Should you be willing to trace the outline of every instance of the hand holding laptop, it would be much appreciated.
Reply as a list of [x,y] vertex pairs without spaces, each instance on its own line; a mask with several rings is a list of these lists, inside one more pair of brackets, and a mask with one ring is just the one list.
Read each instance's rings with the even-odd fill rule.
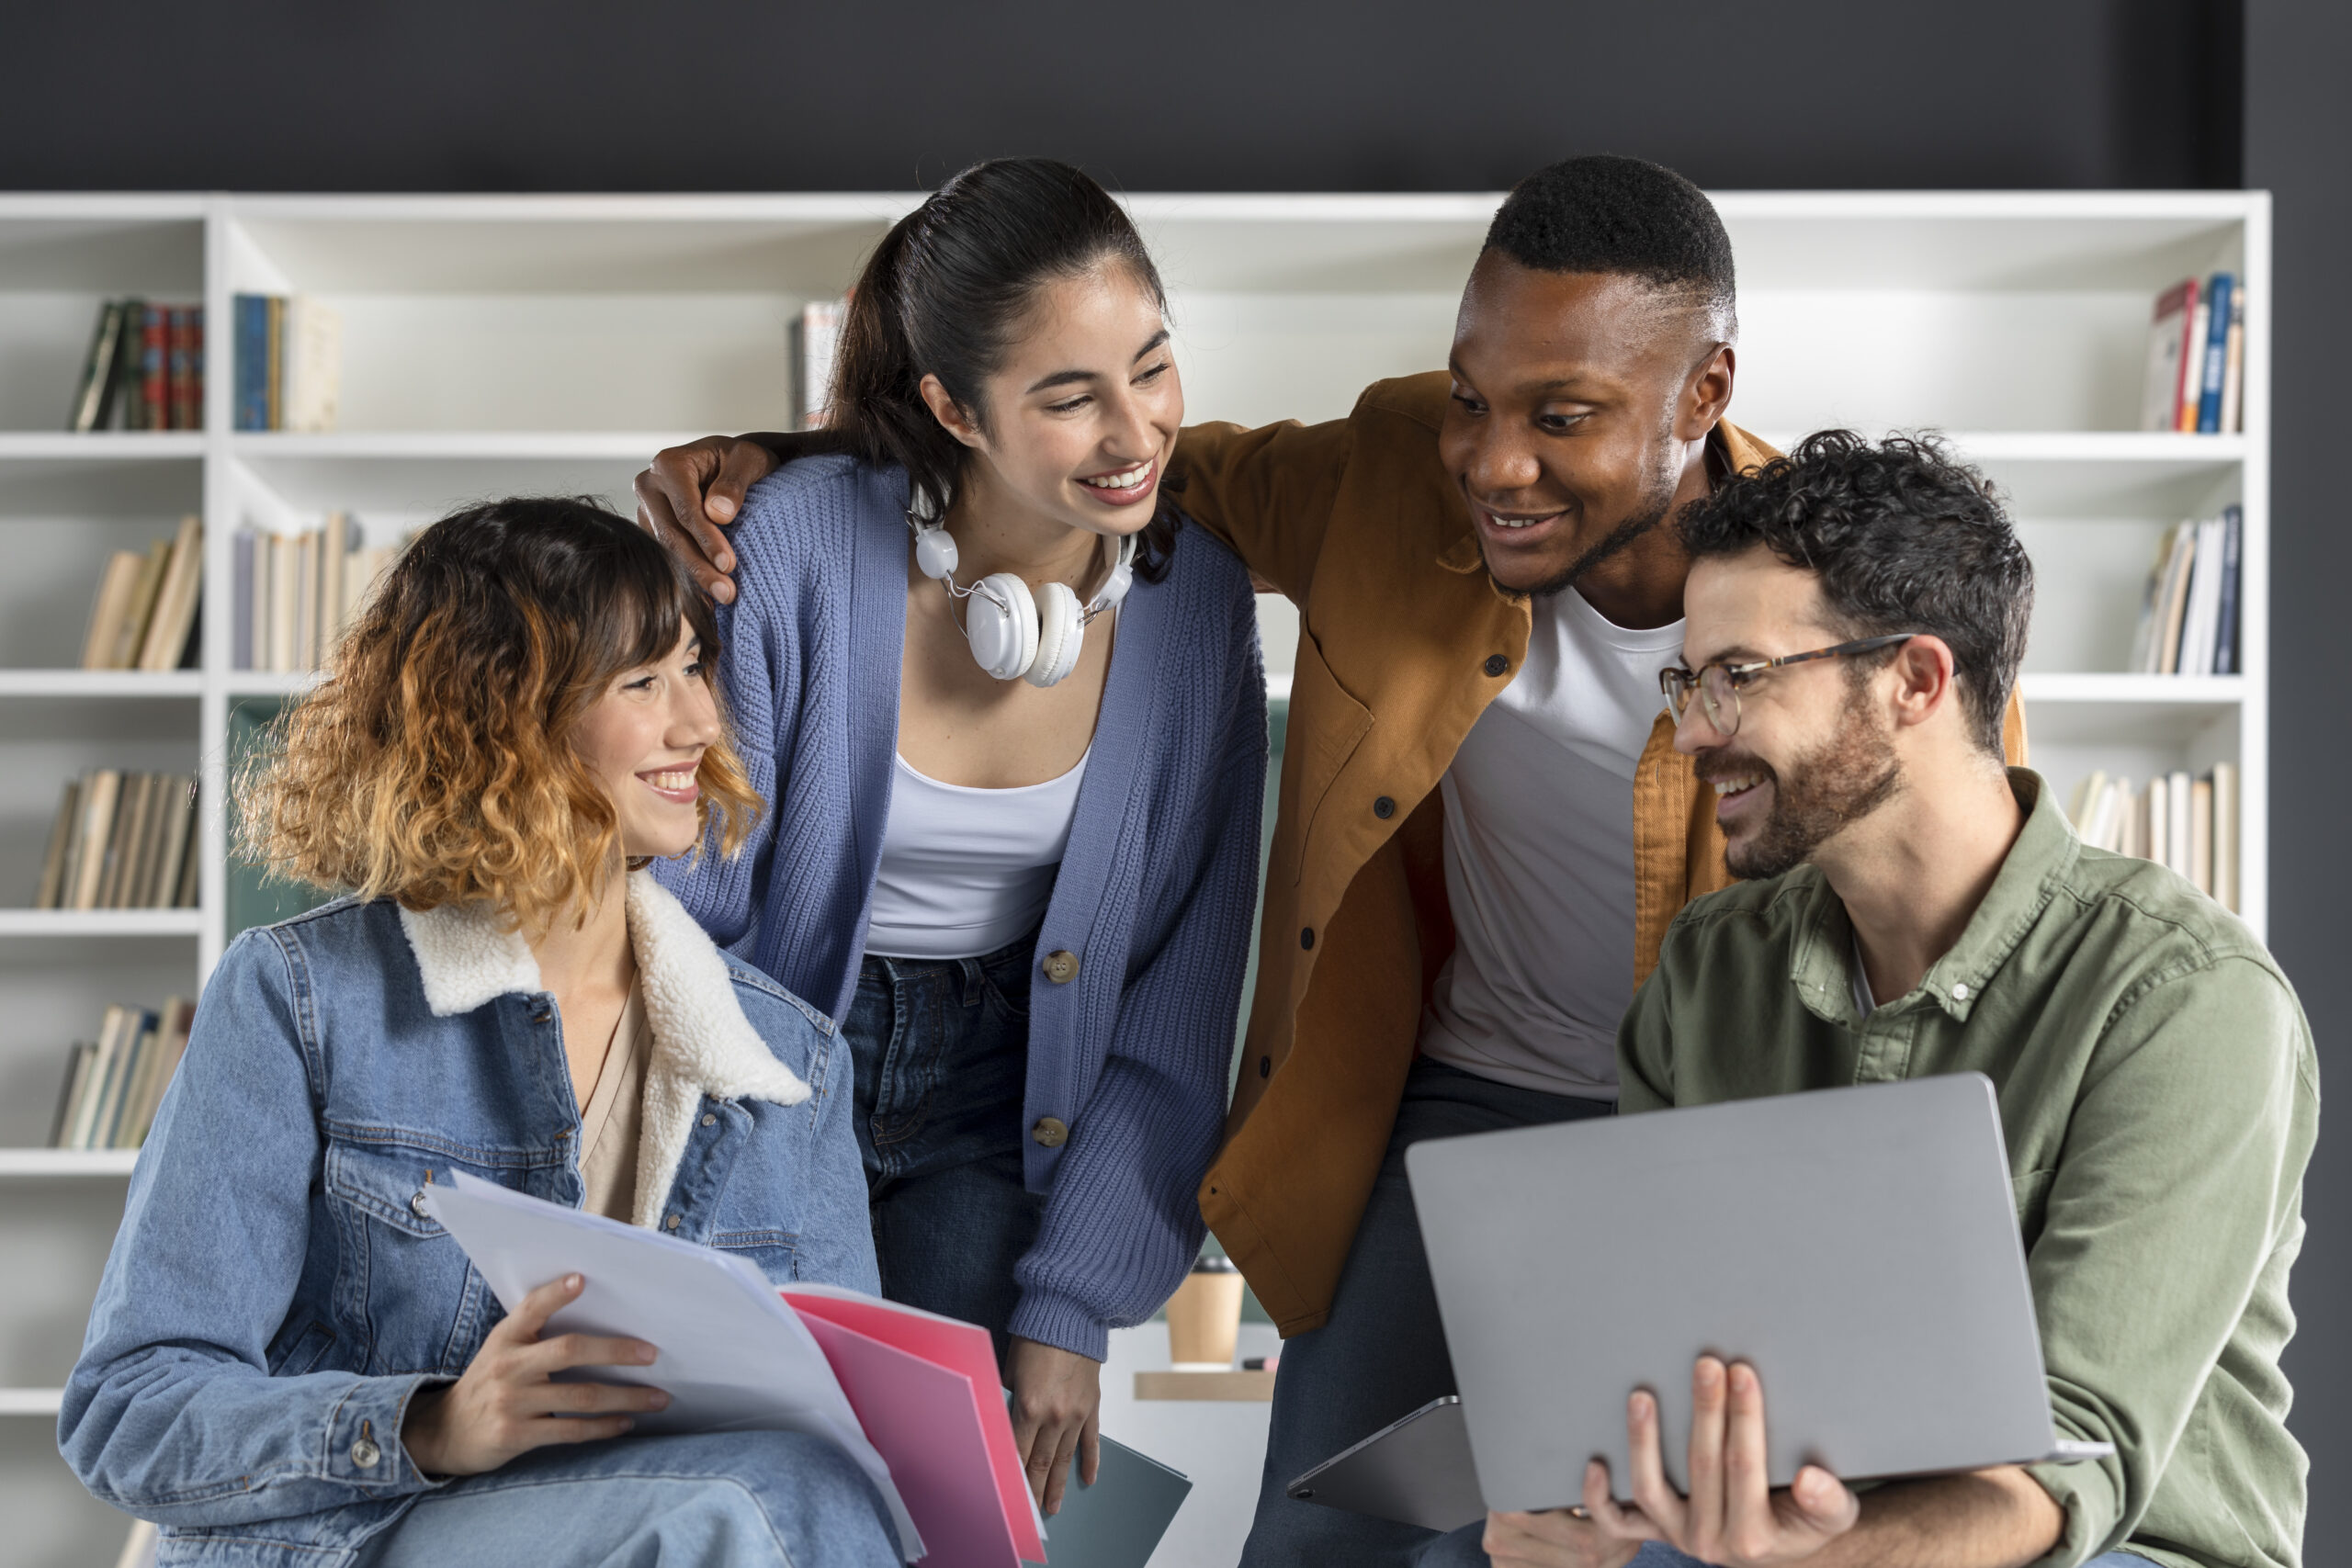
[[1678,1493],[1666,1477],[1656,1399],[1639,1391],[1627,1400],[1627,1427],[1634,1505],[1614,1502],[1608,1466],[1598,1459],[1588,1462],[1578,1507],[1541,1513],[1497,1513],[1489,1517],[1486,1546],[1500,1568],[1617,1568],[1632,1560],[1645,1541],[1657,1540],[1721,1568],[1769,1568],[1805,1561],[1853,1527],[1860,1516],[1859,1498],[1820,1465],[1804,1465],[1785,1490],[1767,1487],[1764,1397],[1758,1377],[1745,1362],[1724,1363],[1712,1356],[1699,1358],[1692,1373],[1693,1421],[1687,1462],[1690,1494]]

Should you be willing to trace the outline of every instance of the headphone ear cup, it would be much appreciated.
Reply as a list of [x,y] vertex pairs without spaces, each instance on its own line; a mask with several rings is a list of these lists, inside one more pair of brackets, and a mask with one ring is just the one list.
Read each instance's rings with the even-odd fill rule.
[[1036,659],[1039,633],[1037,608],[1026,583],[1014,573],[998,573],[980,580],[966,601],[967,641],[978,664],[995,679],[1009,680],[1024,675]]
[[1031,685],[1042,688],[1053,686],[1071,673],[1082,649],[1084,631],[1081,604],[1073,590],[1059,581],[1048,581],[1036,591],[1039,633],[1036,658],[1023,676]]

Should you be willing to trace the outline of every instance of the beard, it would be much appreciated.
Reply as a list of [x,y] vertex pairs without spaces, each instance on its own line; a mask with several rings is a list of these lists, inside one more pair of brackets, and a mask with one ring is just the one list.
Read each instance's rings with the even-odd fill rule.
[[[1663,523],[1674,508],[1674,499],[1680,483],[1679,470],[1670,458],[1649,477],[1649,481],[1626,518],[1611,528],[1601,540],[1586,549],[1562,571],[1528,589],[1512,589],[1495,580],[1492,564],[1485,559],[1483,539],[1480,544],[1482,563],[1498,590],[1513,598],[1527,596],[1550,598],[1573,586],[1596,567],[1617,555]],[[1658,450],[1672,453],[1672,427],[1670,418],[1659,440]]]
[[1753,757],[1729,761],[1710,760],[1701,770],[1702,779],[1758,773],[1774,787],[1773,807],[1753,840],[1726,846],[1726,866],[1737,877],[1752,880],[1779,876],[1811,859],[1817,848],[1838,830],[1871,815],[1900,791],[1904,775],[1888,734],[1876,724],[1858,690],[1848,703],[1836,735],[1793,762],[1786,776]]

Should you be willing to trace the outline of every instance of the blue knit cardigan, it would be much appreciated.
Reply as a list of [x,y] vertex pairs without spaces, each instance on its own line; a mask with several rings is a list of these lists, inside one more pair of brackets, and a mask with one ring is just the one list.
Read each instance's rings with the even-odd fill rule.
[[[1252,592],[1245,568],[1203,530],[1181,531],[1163,581],[1137,581],[1117,615],[1114,655],[1071,829],[1035,952],[1075,953],[1080,972],[1066,984],[1033,975],[1023,1128],[1053,1115],[1071,1129],[1058,1149],[1024,1142],[1026,1185],[1046,1198],[1040,1239],[1015,1269],[1021,1292],[1010,1332],[1102,1359],[1110,1328],[1140,1323],[1159,1308],[1193,1262],[1204,1231],[1194,1195],[1219,1141],[1257,880],[1267,725]],[[857,981],[892,784],[907,598],[906,481],[902,471],[825,456],[795,462],[752,489],[736,528],[738,602],[721,608],[719,676],[751,779],[771,808],[741,858],[664,863],[661,875],[717,942],[834,1015],[846,1016]]]

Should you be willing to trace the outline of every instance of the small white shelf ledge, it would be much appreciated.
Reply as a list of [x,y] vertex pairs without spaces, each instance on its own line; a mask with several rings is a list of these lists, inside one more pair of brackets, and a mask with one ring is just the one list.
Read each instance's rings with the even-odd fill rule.
[[0,1388],[0,1416],[41,1416],[53,1418],[58,1416],[62,1405],[63,1389],[19,1388]]
[[76,910],[0,908],[0,938],[57,938],[195,936],[200,934],[202,912],[193,908]]
[[317,671],[298,671],[288,672],[245,671],[232,671],[226,678],[226,688],[231,696],[297,696],[306,694],[319,682],[321,676]]
[[193,698],[201,694],[204,679],[200,671],[153,672],[150,671],[0,670],[0,698]]
[[138,1150],[74,1150],[14,1148],[0,1150],[0,1179],[111,1178],[128,1177],[132,1171],[138,1156]]
[[194,460],[205,455],[203,432],[122,432],[62,433],[0,431],[0,460]]
[[[2244,435],[2139,432],[2010,431],[1937,430],[1953,447],[1972,460],[1982,463],[2064,463],[2103,462],[2122,464],[2208,465],[2242,461],[2246,452]],[[1785,451],[1806,433],[1778,431],[1758,434],[1778,449]]]
[[376,461],[473,459],[649,459],[660,449],[698,438],[698,433],[475,431],[427,431],[333,434],[237,433],[230,437],[231,448],[238,457],[254,459],[338,459]]
[[2222,706],[2237,705],[2245,700],[2246,683],[2242,676],[2189,676],[2131,673],[2029,673],[2021,677],[2021,693],[2027,704],[2134,704],[2165,706],[2198,705]]

